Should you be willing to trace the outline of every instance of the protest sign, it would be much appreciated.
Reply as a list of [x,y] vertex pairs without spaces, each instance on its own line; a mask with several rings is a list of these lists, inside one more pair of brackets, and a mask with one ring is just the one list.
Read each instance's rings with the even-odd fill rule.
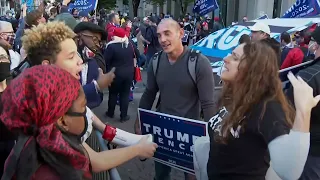
[[291,33],[305,29],[312,25],[312,24],[320,22],[320,18],[301,18],[283,19],[267,19],[257,20],[241,23],[236,24],[227,28],[222,29],[215,32],[202,39],[194,44],[191,48],[195,50],[199,50],[203,54],[209,59],[214,73],[218,73],[223,62],[223,58],[227,56],[239,43],[240,37],[244,34],[250,35],[251,33],[249,28],[253,26],[256,22],[261,22],[269,26],[271,31],[270,36],[276,40],[280,41],[280,36],[282,32],[286,32]]
[[98,0],[75,0],[75,2],[70,4],[68,7],[68,10],[71,12],[72,9],[75,8],[79,10],[80,11],[84,11],[89,12],[96,9],[98,2]]
[[158,144],[158,148],[154,156],[154,159],[159,162],[188,173],[194,173],[193,156],[193,145],[195,141],[198,137],[205,136],[207,135],[207,123],[202,121],[193,120],[189,119],[165,114],[142,109],[139,109],[139,117],[141,130],[142,134],[153,134],[154,138],[154,142]]
[[201,16],[208,14],[210,12],[214,11],[214,10],[219,8],[219,6],[216,0],[196,0],[194,4],[193,12],[199,14]]
[[283,18],[292,18],[307,17],[311,17],[320,14],[320,5],[318,0],[297,0],[286,12],[282,17]]

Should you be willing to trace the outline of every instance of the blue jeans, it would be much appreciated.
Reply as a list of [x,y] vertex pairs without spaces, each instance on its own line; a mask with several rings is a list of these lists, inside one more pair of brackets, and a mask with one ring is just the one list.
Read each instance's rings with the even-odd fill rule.
[[140,54],[140,55],[138,59],[138,67],[141,67],[146,63],[147,59],[145,55],[144,54]]

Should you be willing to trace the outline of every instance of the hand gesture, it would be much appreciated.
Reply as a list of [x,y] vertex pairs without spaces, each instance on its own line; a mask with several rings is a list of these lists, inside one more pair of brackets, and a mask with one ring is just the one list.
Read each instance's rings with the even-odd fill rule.
[[313,95],[313,90],[300,76],[296,77],[290,72],[289,72],[287,76],[293,87],[294,96],[294,100],[295,106],[297,111],[304,112],[310,112],[312,108],[316,106],[318,103],[320,99],[320,95],[317,95],[315,98]]
[[154,156],[154,151],[155,153],[157,146],[158,148],[158,145],[152,142],[150,142],[148,141],[148,137],[146,134],[146,136],[142,138],[136,146],[138,147],[138,151],[139,157],[144,158],[150,158]]
[[114,66],[109,73],[104,74],[102,70],[102,69],[99,68],[98,70],[99,72],[99,76],[97,80],[97,82],[99,86],[100,90],[102,90],[106,88],[111,85],[111,82],[112,84],[114,77],[115,79],[115,73],[114,75],[115,70]]
[[8,49],[11,49],[12,47],[7,41],[0,37],[0,45]]

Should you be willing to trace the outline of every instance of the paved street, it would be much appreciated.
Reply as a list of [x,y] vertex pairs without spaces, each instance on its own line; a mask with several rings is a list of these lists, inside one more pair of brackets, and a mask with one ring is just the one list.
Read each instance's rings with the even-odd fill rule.
[[[134,93],[134,100],[130,104],[128,113],[131,117],[130,121],[124,123],[120,123],[119,106],[117,106],[115,113],[115,118],[111,119],[106,117],[104,114],[107,109],[107,102],[108,98],[107,93],[105,93],[104,100],[102,104],[97,108],[93,110],[96,114],[103,122],[107,122],[114,126],[129,132],[133,132],[133,127],[136,116],[139,101],[141,97],[144,90],[144,86],[142,82],[138,83]],[[124,164],[117,168],[121,176],[122,180],[152,180],[154,176],[154,164],[152,160],[148,160],[144,162],[139,162],[141,161],[137,158]],[[180,180],[184,179],[183,173],[179,171],[173,169],[172,174],[172,180]],[[146,72],[142,70],[143,80],[146,81]]]

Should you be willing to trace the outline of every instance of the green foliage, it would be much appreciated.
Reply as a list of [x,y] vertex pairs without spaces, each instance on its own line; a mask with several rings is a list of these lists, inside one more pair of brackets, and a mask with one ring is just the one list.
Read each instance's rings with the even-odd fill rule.
[[98,8],[101,8],[99,9],[104,8],[110,10],[110,9],[114,9],[116,6],[116,0],[99,0],[98,3]]
[[129,5],[129,1],[127,0],[123,0],[123,5]]

